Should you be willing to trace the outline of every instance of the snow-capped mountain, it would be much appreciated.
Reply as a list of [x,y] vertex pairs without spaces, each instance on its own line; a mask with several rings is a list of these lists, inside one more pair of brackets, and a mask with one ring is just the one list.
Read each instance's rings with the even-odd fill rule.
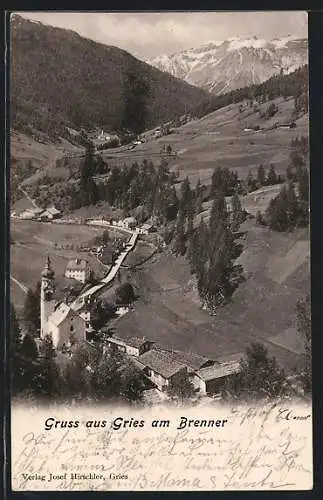
[[187,82],[210,91],[216,94],[221,94],[248,85],[260,83],[280,72],[289,73],[308,62],[308,39],[301,39],[288,35],[287,37],[274,39],[269,41],[255,37],[244,39],[238,37],[218,42],[210,42],[201,46],[170,55],[161,55],[146,62]]

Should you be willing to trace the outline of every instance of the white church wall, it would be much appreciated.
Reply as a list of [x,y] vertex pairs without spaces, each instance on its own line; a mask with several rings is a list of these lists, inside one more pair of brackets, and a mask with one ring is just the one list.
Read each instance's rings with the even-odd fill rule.
[[68,345],[72,340],[75,342],[81,342],[86,340],[85,325],[86,327],[85,321],[79,316],[70,311],[64,320],[58,325],[53,324],[49,317],[49,333],[52,337],[54,348],[60,348],[64,344]]

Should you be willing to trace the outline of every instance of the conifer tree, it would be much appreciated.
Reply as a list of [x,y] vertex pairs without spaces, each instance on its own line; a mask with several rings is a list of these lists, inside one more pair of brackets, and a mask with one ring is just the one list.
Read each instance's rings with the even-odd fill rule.
[[181,255],[181,256],[185,255],[186,249],[186,239],[184,227],[184,219],[185,221],[183,210],[180,206],[180,210],[178,216],[178,217],[173,244],[173,252],[177,255]]
[[36,335],[40,327],[40,283],[38,282],[35,290],[28,289],[26,297],[24,304],[23,317],[28,332],[32,335]]
[[246,357],[240,360],[241,370],[237,378],[235,386],[238,394],[242,394],[244,398],[249,397],[253,399],[273,398],[281,396],[289,392],[289,385],[284,370],[278,364],[275,358],[270,356],[266,348],[261,343],[253,342],[246,350]]
[[287,187],[285,184],[278,195],[270,201],[266,214],[268,222],[269,228],[279,231],[285,231],[292,230],[296,226],[299,215],[299,206],[293,185],[290,181]]
[[255,185],[257,184],[255,179],[254,179],[253,175],[251,171],[249,171],[246,180],[246,184],[248,192],[251,192],[255,190],[257,186]]
[[36,378],[34,382],[34,391],[38,397],[52,400],[60,395],[62,384],[61,374],[55,360],[56,355],[51,336],[46,336],[43,340],[41,348],[41,356],[39,362],[39,370]]
[[231,200],[232,206],[232,217],[231,228],[233,232],[234,232],[238,231],[241,224],[244,220],[244,213],[242,209],[241,202],[238,194],[236,193],[232,196]]
[[203,193],[203,188],[201,184],[200,178],[199,177],[195,188],[195,196],[194,194],[195,205],[194,210],[196,214],[198,214],[202,211]]
[[20,353],[24,358],[29,360],[31,361],[35,361],[38,357],[38,350],[35,342],[33,338],[28,334],[26,334],[23,339],[20,348]]
[[210,215],[209,227],[210,233],[210,239],[213,239],[213,235],[215,235],[216,231],[220,222],[227,222],[228,214],[227,210],[226,201],[223,195],[217,194],[214,199],[213,202]]
[[301,173],[299,177],[299,196],[300,200],[307,202],[309,201],[309,177],[307,168],[303,168]]
[[273,164],[271,164],[269,170],[267,178],[267,181],[268,185],[275,185],[277,182],[277,175]]
[[264,166],[261,164],[260,164],[257,171],[257,179],[260,186],[264,186],[266,182],[266,174]]
[[297,302],[296,308],[297,320],[297,327],[298,333],[304,343],[305,349],[304,364],[302,376],[302,380],[303,386],[305,393],[310,393],[312,385],[312,348],[311,317],[310,298],[308,294],[306,297],[301,300]]
[[288,219],[288,224],[289,228],[292,228],[296,226],[298,217],[299,215],[299,207],[298,202],[293,184],[292,182],[289,182],[287,186],[286,199],[286,208]]

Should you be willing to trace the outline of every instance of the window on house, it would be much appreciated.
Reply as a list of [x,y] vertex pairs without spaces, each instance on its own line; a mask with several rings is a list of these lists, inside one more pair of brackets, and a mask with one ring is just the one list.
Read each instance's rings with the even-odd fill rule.
[[74,328],[74,327],[72,324],[70,327],[70,331],[73,332]]

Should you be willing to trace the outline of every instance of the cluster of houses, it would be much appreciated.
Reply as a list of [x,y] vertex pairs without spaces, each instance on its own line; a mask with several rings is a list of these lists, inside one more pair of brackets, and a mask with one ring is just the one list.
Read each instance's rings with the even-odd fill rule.
[[59,218],[61,214],[60,210],[57,209],[53,206],[52,206],[45,209],[37,207],[27,209],[20,213],[14,212],[10,213],[12,217],[17,217],[21,219],[30,220],[48,221]]
[[147,222],[139,226],[135,217],[131,216],[132,217],[126,217],[125,219],[117,221],[111,221],[111,224],[117,227],[130,230],[134,230],[138,232],[140,234],[148,234],[154,232],[157,230],[156,225],[152,222]]
[[194,387],[196,393],[203,395],[211,395],[218,394],[225,386],[229,379],[240,372],[240,363],[239,359],[219,361],[195,354],[187,353],[177,350],[171,350],[158,347],[155,342],[145,338],[130,337],[128,338],[122,338],[112,335],[106,339],[106,348],[117,352],[121,352],[129,356],[137,367],[142,373],[155,387],[158,391],[165,392],[170,385],[178,380],[184,375],[186,375]]
[[[240,363],[239,359],[227,360],[218,360],[177,350],[172,350],[159,345],[155,342],[146,338],[130,337],[120,337],[103,328],[96,333],[104,339],[104,347],[105,353],[113,351],[125,354],[135,365],[140,371],[154,391],[165,396],[168,388],[172,384],[183,380],[183,375],[187,377],[199,395],[214,395],[219,394],[226,384],[228,380],[240,371]],[[41,274],[41,295],[40,299],[41,321],[41,328],[40,337],[51,336],[54,348],[61,352],[78,343],[91,342],[90,314],[92,302],[90,298],[76,307],[75,303],[69,305],[66,301],[56,302],[55,297],[55,274],[48,257],[46,265]],[[66,276],[83,281],[89,272],[87,261],[80,259],[69,262],[66,271]],[[129,309],[123,306],[121,310],[117,311],[117,315],[124,315]]]

